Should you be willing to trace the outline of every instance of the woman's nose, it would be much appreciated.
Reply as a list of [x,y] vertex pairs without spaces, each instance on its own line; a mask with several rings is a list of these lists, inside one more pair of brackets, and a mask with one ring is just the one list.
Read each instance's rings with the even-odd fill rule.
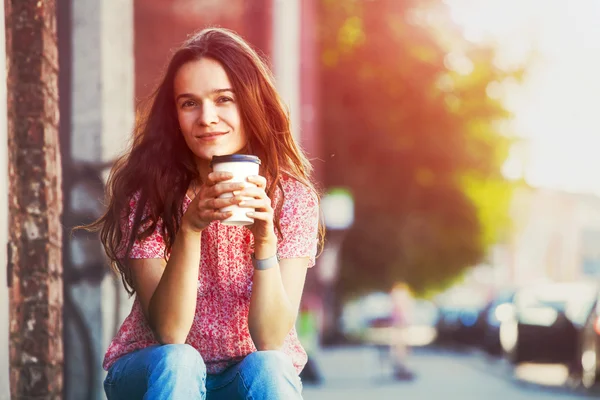
[[219,120],[217,110],[214,104],[203,104],[201,112],[198,120],[198,124],[207,126],[212,124],[216,124]]

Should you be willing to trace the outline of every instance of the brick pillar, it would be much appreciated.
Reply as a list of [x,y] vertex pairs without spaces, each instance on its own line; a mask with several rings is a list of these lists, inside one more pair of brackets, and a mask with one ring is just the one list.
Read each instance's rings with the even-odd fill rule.
[[55,0],[5,0],[5,9],[8,79],[9,208],[10,231],[9,235],[10,321],[10,372],[11,394],[13,400],[29,398],[42,399],[60,399],[62,395],[62,257],[61,246],[62,238],[60,220],[62,198],[61,185],[60,156],[58,142],[58,100],[57,77],[58,68],[56,36]]
[[[0,83],[0,160],[3,160],[0,164],[0,399],[5,400],[9,398],[9,306],[9,292],[7,284],[7,249],[9,225],[8,222],[8,164],[6,161],[8,158],[8,138],[6,130],[7,125],[6,104],[6,80]],[[6,76],[6,57],[5,38],[4,15],[4,0],[0,6],[0,76]]]

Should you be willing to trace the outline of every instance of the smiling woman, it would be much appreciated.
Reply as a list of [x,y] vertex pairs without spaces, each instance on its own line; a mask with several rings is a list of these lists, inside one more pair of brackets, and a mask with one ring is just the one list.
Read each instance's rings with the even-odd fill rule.
[[209,58],[203,58],[189,63],[182,66],[175,76],[174,88],[179,122],[185,140],[189,148],[195,155],[200,176],[206,178],[210,168],[208,164],[212,156],[232,154],[241,151],[247,143],[247,138],[241,123],[239,110],[230,81],[224,69],[216,60]]
[[[174,53],[164,77],[138,121],[131,150],[116,162],[107,185],[108,209],[105,215],[87,228],[100,230],[105,250],[130,293],[137,295],[133,308],[107,350],[103,364],[108,373],[104,386],[109,399],[281,399],[302,398],[299,374],[308,359],[294,328],[307,270],[314,265],[319,237],[319,198],[310,180],[311,166],[293,138],[289,118],[274,87],[272,76],[261,59],[238,35],[223,29],[207,29],[193,36]],[[248,177],[248,182],[233,182],[231,173],[210,170],[213,157],[239,153],[260,157],[260,174]],[[232,213],[224,211],[230,206],[244,207],[254,222],[246,227],[222,224]]]

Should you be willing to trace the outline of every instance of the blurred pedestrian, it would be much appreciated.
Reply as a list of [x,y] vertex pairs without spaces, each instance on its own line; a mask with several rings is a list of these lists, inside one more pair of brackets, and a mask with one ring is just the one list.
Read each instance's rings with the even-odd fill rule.
[[[290,121],[266,65],[249,45],[233,32],[223,29],[206,29],[190,37],[172,56],[161,82],[151,98],[147,111],[138,120],[131,148],[114,166],[107,187],[108,208],[105,215],[87,229],[99,229],[105,250],[129,293],[137,295],[131,311],[109,346],[102,366],[108,371],[104,385],[108,399],[301,399],[302,384],[298,375],[308,359],[294,329],[307,269],[314,265],[319,229],[318,197],[310,179],[311,166],[290,133]],[[255,155],[261,160],[260,174],[249,177],[246,183],[231,183],[232,173],[211,171],[212,157],[232,154]],[[222,209],[233,205],[244,206],[255,223],[246,227],[220,223],[233,214]]]
[[408,285],[402,282],[395,284],[390,294],[392,303],[392,334],[390,350],[394,378],[400,380],[410,380],[414,379],[414,373],[408,368],[407,361],[409,353],[409,347],[407,341],[407,332],[412,318],[413,306],[413,299]]

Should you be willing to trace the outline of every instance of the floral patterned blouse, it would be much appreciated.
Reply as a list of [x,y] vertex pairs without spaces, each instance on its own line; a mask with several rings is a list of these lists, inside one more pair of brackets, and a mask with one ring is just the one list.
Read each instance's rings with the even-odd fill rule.
[[[208,373],[217,374],[256,350],[248,330],[248,319],[253,273],[251,258],[253,239],[251,232],[245,227],[223,225],[215,221],[204,230],[201,239],[201,259],[199,267],[196,309],[193,324],[185,342],[198,350],[205,361]],[[280,217],[280,224],[283,237],[278,244],[278,254],[281,259],[306,257],[310,268],[315,262],[319,214],[317,198],[311,190],[291,177],[283,176],[281,180],[285,198]],[[158,343],[142,311],[141,303],[136,297],[130,313],[121,326],[108,348],[103,363],[103,368],[108,370],[115,361],[123,355]],[[163,258],[165,248],[158,221],[156,230],[147,238],[142,241],[135,241],[129,257],[138,259]],[[290,357],[298,373],[302,370],[307,361],[307,356],[293,327],[284,342],[283,352]],[[131,231],[138,196],[131,197],[129,219],[124,219],[123,226],[125,232]],[[182,207],[185,211],[191,202],[187,196]],[[273,199],[273,205],[281,195],[278,189]]]

